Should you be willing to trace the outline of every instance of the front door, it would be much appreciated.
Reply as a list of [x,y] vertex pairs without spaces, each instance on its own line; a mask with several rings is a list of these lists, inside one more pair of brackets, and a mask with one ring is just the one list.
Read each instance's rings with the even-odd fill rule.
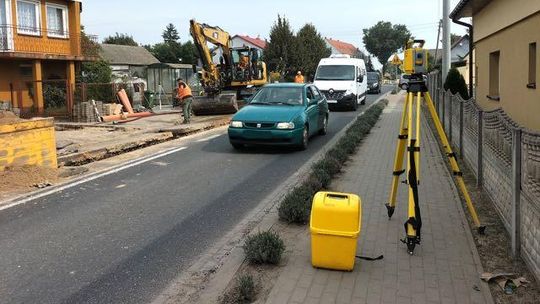
[[307,113],[310,134],[314,134],[318,129],[318,125],[319,111],[318,102],[311,86],[307,86],[309,87],[306,87],[306,97],[308,98]]

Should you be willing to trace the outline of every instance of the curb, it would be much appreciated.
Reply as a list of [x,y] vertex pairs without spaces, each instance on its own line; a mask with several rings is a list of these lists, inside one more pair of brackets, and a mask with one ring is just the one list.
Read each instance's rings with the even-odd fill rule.
[[[376,101],[369,105],[345,126],[298,170],[266,197],[237,225],[230,231],[216,244],[207,250],[205,254],[171,283],[166,289],[150,303],[156,304],[167,303],[192,303],[196,302],[207,303],[217,303],[243,263],[244,257],[241,245],[245,236],[257,231],[270,230],[278,221],[277,204],[293,189],[304,182],[307,178],[313,164],[324,157],[329,150],[344,136],[349,127],[355,123],[357,118],[361,116],[369,109],[387,97],[392,92],[387,92],[379,97]],[[200,291],[205,291],[199,296]]]

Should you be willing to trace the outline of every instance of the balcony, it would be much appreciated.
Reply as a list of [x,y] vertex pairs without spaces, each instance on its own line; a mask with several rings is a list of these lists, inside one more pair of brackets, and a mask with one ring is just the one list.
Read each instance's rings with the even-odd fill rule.
[[91,60],[98,58],[99,45],[97,41],[97,36],[89,35],[79,32],[69,32],[53,31],[36,28],[25,28],[17,26],[7,25],[0,25],[0,57],[38,58],[47,59]]

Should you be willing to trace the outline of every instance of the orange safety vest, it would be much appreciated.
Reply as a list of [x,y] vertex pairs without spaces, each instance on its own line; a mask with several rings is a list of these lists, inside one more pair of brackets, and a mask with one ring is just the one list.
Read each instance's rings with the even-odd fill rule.
[[192,93],[190,88],[186,83],[180,82],[179,85],[177,94],[177,98],[181,100],[186,99],[184,98],[192,97]]
[[295,78],[294,82],[297,83],[304,83],[304,76],[302,75],[296,75]]

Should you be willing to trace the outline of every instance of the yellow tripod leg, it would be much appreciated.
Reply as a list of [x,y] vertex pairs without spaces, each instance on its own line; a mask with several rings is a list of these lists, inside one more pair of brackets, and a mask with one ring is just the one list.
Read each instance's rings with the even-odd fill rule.
[[433,102],[428,92],[425,92],[426,101],[430,114],[434,121],[437,132],[441,140],[444,147],[446,153],[449,158],[450,165],[454,175],[457,181],[458,187],[462,193],[469,211],[476,227],[481,235],[485,232],[485,226],[482,226],[465,184],[462,174],[457,163],[456,159],[438,116],[435,109]]
[[402,114],[400,126],[400,130],[397,143],[394,162],[394,168],[390,194],[389,201],[385,206],[387,207],[388,217],[391,218],[395,210],[397,191],[399,183],[399,177],[406,171],[403,168],[403,163],[408,133],[408,106],[412,101],[411,95],[407,94],[404,104],[404,108]]
[[[409,113],[411,113],[408,120],[408,141],[407,156],[408,160],[407,165],[408,202],[408,218],[405,224],[407,249],[409,254],[413,254],[415,246],[420,243],[420,230],[422,225],[418,197],[418,178],[419,163],[418,163],[420,150],[419,141],[420,131],[419,127],[420,123],[420,117],[421,95],[417,94],[416,102],[411,102],[409,106]],[[416,138],[412,138],[413,132],[413,123],[416,127]],[[416,115],[413,115],[413,106],[416,106]],[[413,96],[411,92],[411,100]]]

